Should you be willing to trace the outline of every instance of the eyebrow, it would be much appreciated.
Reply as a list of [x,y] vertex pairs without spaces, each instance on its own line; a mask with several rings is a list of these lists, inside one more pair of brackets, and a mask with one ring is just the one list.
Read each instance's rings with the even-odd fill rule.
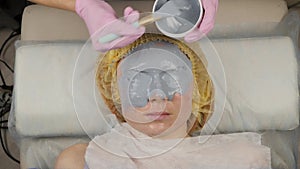
[[141,63],[137,65],[137,66],[129,68],[128,70],[141,71],[141,67],[145,65],[145,63]]

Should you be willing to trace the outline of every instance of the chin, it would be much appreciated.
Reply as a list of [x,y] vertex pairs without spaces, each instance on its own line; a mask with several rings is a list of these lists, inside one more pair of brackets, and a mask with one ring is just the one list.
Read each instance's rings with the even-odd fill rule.
[[146,135],[153,137],[157,137],[161,135],[165,135],[167,134],[166,132],[171,126],[171,125],[163,123],[164,122],[153,122],[147,125],[148,130],[148,134]]
[[162,121],[154,121],[147,123],[140,123],[131,121],[127,121],[128,124],[135,129],[151,137],[154,137],[164,133],[171,125]]
[[186,125],[182,125],[177,124],[175,128],[175,124],[174,126],[173,123],[161,121],[152,121],[154,122],[146,123],[136,123],[128,122],[129,126],[130,125],[137,130],[149,136],[149,137],[158,138],[174,138],[185,137],[187,134],[186,129]]

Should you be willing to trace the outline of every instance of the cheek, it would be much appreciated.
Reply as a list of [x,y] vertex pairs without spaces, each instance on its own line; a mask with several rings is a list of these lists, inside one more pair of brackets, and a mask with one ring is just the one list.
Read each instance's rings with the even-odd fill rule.
[[181,95],[177,93],[174,95],[173,104],[178,108],[180,108],[188,110],[192,108],[192,104],[193,92],[192,88],[189,88],[186,92]]
[[179,116],[184,119],[186,119],[190,117],[192,110],[192,97],[188,95],[183,95],[181,98],[181,105],[180,103],[178,107],[179,109]]
[[149,121],[148,119],[144,119],[146,118],[144,117],[142,112],[134,111],[135,110],[131,111],[130,110],[128,111],[124,111],[122,114],[126,121],[129,122],[127,121],[132,121],[132,122],[141,124],[146,123],[150,122]]

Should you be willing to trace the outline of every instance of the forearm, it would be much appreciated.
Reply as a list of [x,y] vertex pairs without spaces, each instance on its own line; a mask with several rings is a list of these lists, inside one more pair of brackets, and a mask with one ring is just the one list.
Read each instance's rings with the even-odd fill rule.
[[28,0],[30,1],[34,3],[35,3],[51,7],[63,9],[73,11],[75,11],[75,4],[76,0]]

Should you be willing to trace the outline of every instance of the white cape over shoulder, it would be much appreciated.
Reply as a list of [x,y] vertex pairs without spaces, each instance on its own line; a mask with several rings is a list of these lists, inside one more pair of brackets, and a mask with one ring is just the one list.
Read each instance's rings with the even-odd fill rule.
[[[89,143],[85,157],[86,163],[89,169],[151,169],[155,168],[172,169],[252,169],[271,169],[271,159],[270,150],[268,147],[261,145],[261,134],[248,132],[243,133],[227,134],[213,135],[209,137],[204,136],[192,137],[181,139],[173,139],[167,140],[153,139],[134,129],[127,124],[124,123],[113,128],[110,132],[103,135],[97,136]],[[204,142],[199,142],[200,139],[205,140]]]

